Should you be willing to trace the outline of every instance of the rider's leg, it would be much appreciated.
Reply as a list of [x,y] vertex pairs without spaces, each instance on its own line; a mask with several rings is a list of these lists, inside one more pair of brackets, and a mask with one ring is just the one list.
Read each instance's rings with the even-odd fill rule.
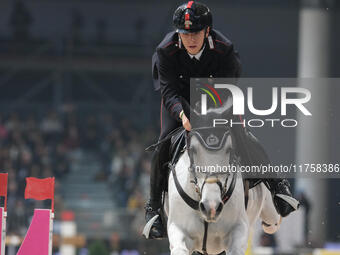
[[154,151],[151,163],[150,184],[150,197],[149,201],[145,204],[145,211],[146,209],[145,216],[146,222],[149,222],[154,216],[159,215],[158,219],[154,222],[150,232],[149,237],[150,239],[155,238],[161,238],[165,236],[164,228],[159,214],[159,210],[161,207],[162,192],[164,188],[165,177],[166,173],[164,167],[161,166],[166,162],[164,155],[166,149],[164,145]]
[[[242,127],[235,129],[238,151],[239,155],[241,156],[241,160],[242,164],[247,165],[267,165],[271,163],[266,153],[256,137],[246,130],[246,129]],[[263,182],[267,185],[270,190],[272,194],[275,207],[279,214],[284,217],[291,213],[293,211],[297,209],[299,205],[298,201],[292,197],[290,190],[290,185],[287,179],[283,179],[278,177],[279,178],[268,179],[264,179]]]
[[162,168],[162,163],[163,163],[161,159],[162,155],[160,154],[164,153],[165,146],[162,146],[162,148],[157,148],[153,153],[152,159],[151,162],[150,185],[150,205],[154,208],[160,208],[161,206],[161,197],[163,189],[164,177],[163,179],[164,172]]
[[[150,199],[147,203],[145,207],[146,212],[145,217],[147,222],[156,215],[159,215],[159,210],[161,206],[162,192],[164,188],[165,179],[167,175],[166,170],[164,166],[169,159],[169,151],[170,141],[168,141],[159,146],[154,152],[152,159],[151,165],[150,184]],[[174,119],[173,119],[161,103],[161,131],[160,135],[159,140],[161,140],[169,134],[169,133],[181,124]],[[165,236],[163,225],[159,216],[152,226],[149,236],[149,238],[160,238]]]

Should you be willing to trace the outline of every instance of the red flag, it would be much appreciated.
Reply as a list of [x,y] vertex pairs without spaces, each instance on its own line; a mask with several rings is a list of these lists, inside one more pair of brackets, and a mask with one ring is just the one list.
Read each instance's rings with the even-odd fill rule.
[[1,196],[5,197],[4,204],[4,210],[7,211],[7,185],[8,177],[8,173],[0,173],[0,196]]
[[8,174],[6,173],[0,173],[0,196],[6,197],[7,195],[7,184]]
[[54,211],[54,188],[55,178],[53,177],[46,178],[44,179],[40,179],[32,177],[28,177],[26,178],[25,199],[33,199],[40,200],[51,199],[52,201],[52,211]]

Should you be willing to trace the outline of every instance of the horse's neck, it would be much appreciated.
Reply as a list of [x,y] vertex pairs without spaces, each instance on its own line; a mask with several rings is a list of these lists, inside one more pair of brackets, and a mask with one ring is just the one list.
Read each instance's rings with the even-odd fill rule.
[[178,179],[183,189],[187,194],[192,196],[192,198],[196,198],[197,194],[195,191],[194,185],[192,184],[193,178],[188,170],[190,165],[190,160],[187,151],[185,151],[183,155],[180,158],[176,166],[176,171]]

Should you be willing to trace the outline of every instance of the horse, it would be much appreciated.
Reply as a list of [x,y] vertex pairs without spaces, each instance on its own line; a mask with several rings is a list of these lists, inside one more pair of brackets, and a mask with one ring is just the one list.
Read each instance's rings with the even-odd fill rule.
[[[168,191],[164,196],[164,208],[167,218],[167,233],[170,245],[171,255],[191,255],[194,251],[205,255],[225,253],[236,255],[245,254],[249,234],[258,218],[261,218],[263,229],[266,233],[273,234],[278,230],[281,222],[281,217],[276,211],[270,191],[262,182],[245,193],[244,182],[240,171],[240,160],[235,151],[236,142],[231,129],[226,127],[219,129],[216,134],[216,128],[203,127],[194,128],[189,132],[184,131],[186,142],[185,150],[181,153],[177,160],[172,160],[169,165],[170,171],[168,182]],[[212,171],[214,166],[230,166],[229,171]],[[230,168],[236,170],[231,172]]]

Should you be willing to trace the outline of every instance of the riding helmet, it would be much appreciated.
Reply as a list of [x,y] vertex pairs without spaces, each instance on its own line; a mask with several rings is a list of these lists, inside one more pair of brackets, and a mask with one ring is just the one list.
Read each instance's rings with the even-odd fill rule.
[[178,7],[174,13],[173,18],[173,23],[175,27],[177,32],[182,33],[192,33],[200,31],[208,27],[212,27],[212,15],[208,7],[201,3],[194,1],[190,1],[183,4]]

